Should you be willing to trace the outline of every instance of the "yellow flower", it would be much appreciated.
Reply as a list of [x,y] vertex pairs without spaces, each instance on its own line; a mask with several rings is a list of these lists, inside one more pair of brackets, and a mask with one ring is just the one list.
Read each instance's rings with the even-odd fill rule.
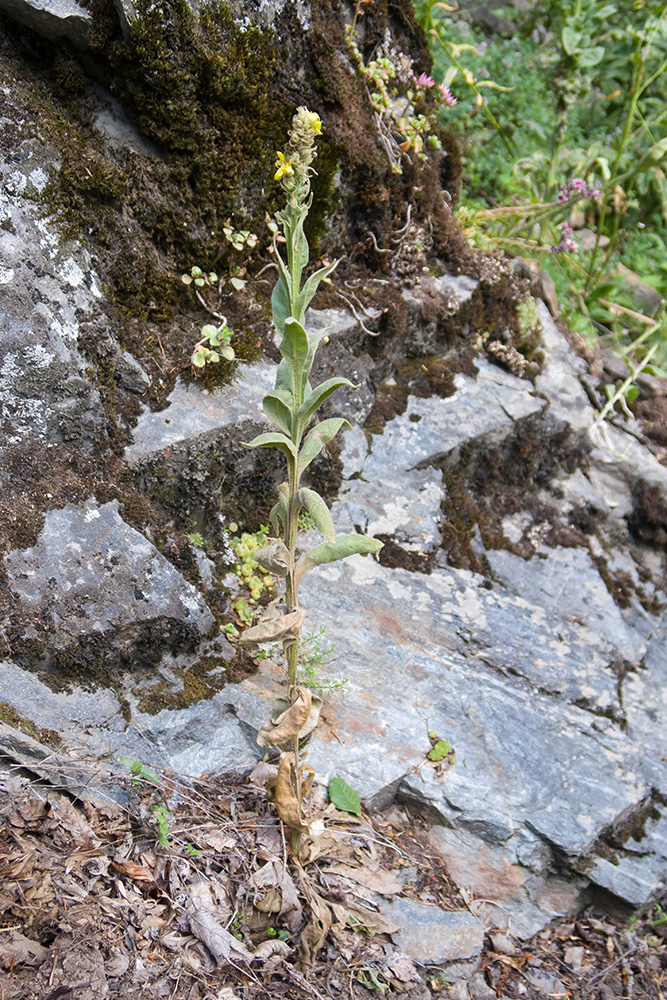
[[282,179],[283,176],[293,176],[294,172],[292,165],[291,160],[287,160],[282,152],[278,151],[276,163],[277,170],[273,178],[278,181]]
[[318,135],[322,134],[322,123],[318,113],[310,112],[310,124],[314,134]]

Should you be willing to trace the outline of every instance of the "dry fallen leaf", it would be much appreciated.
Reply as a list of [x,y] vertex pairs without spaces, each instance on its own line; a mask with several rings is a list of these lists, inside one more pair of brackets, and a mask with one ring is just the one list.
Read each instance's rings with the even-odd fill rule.
[[[260,869],[253,874],[249,880],[249,887],[256,889],[268,889],[269,891],[263,899],[255,903],[256,907],[264,912],[277,912],[285,921],[290,931],[295,932],[301,925],[303,918],[303,912],[292,877],[282,861],[276,859],[268,862]],[[277,909],[269,909],[269,903],[277,901]],[[275,893],[273,899],[266,899],[271,893]]]
[[362,886],[382,895],[393,895],[402,891],[402,884],[394,875],[384,869],[376,862],[365,866],[359,867],[343,864],[339,864],[327,869],[327,873],[348,879]]
[[6,968],[11,968],[15,965],[24,964],[33,967],[41,965],[46,959],[49,951],[36,941],[29,939],[18,931],[12,930],[7,934],[0,935],[0,965]]

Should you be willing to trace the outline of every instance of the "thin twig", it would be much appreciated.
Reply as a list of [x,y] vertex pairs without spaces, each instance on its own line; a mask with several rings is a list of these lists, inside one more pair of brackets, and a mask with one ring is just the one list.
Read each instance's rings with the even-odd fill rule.
[[595,975],[583,981],[588,985],[589,985],[595,982],[599,979],[605,978],[607,974],[627,958],[632,955],[638,950],[637,946],[634,946],[624,953],[621,956],[605,969]]

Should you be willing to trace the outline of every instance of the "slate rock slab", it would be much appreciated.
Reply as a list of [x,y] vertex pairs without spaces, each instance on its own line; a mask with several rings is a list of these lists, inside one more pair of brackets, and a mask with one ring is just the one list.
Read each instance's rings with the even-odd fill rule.
[[14,550],[5,557],[9,588],[18,599],[21,612],[32,619],[37,640],[43,642],[45,660],[63,663],[63,653],[73,663],[105,665],[109,669],[131,661],[137,666],[157,660],[162,651],[191,647],[208,633],[214,618],[200,595],[143,535],[127,525],[119,515],[117,500],[99,507],[93,499],[79,508],[69,507],[48,512],[37,545],[25,550]]
[[484,934],[483,924],[467,911],[446,911],[437,906],[427,904],[399,896],[389,902],[385,900],[382,905],[383,914],[400,926],[400,932],[393,936],[397,945],[417,963],[425,965],[437,965],[474,958],[480,954],[483,946]]

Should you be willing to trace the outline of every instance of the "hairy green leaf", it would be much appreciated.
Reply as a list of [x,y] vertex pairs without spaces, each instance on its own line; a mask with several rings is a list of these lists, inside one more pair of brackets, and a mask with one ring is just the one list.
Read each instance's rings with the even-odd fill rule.
[[[278,333],[282,337],[284,333],[284,326],[285,320],[291,315],[291,306],[289,292],[289,287],[281,273],[278,281],[274,287],[271,298],[273,318],[274,324]],[[280,256],[276,250],[277,259],[282,263]]]
[[361,806],[359,793],[346,783],[342,778],[331,778],[328,788],[329,799],[334,806],[338,809],[360,817],[361,815]]
[[330,275],[341,261],[337,260],[321,268],[312,274],[304,284],[299,297],[299,308],[302,314],[304,314],[316,292],[321,281]]
[[283,389],[277,389],[265,395],[262,403],[264,411],[271,421],[282,431],[291,438],[292,430],[292,415],[293,397],[290,391]]
[[344,425],[351,427],[348,421],[343,418],[331,418],[321,422],[309,432],[304,441],[298,456],[298,472],[300,476],[326,444],[333,439],[338,432]]
[[270,521],[276,535],[280,535],[280,526],[279,522],[282,522],[283,530],[286,531],[288,520],[288,512],[287,497],[281,488],[288,484],[282,484],[279,488],[279,499],[270,512]]
[[315,522],[316,526],[330,542],[335,542],[335,531],[330,512],[324,500],[316,491],[306,488],[301,488],[298,493],[299,502],[304,506]]
[[296,588],[305,574],[315,566],[340,560],[354,554],[364,554],[378,552],[382,547],[382,542],[377,539],[360,534],[340,536],[334,541],[322,543],[300,557],[296,564],[294,574],[294,582]]
[[348,379],[341,377],[335,377],[325,381],[311,391],[310,395],[306,394],[304,401],[298,412],[298,418],[301,426],[305,427],[311,417],[327,398],[340,387],[354,385]]
[[290,388],[297,401],[302,399],[304,379],[302,374],[309,351],[309,344],[307,335],[302,325],[293,317],[289,317],[285,320],[284,329],[284,335],[279,348],[289,370],[290,378]]
[[275,447],[282,451],[289,457],[296,459],[297,455],[296,450],[293,443],[286,435],[272,432],[267,432],[257,436],[249,443],[243,442],[243,446],[247,448],[266,447]]

